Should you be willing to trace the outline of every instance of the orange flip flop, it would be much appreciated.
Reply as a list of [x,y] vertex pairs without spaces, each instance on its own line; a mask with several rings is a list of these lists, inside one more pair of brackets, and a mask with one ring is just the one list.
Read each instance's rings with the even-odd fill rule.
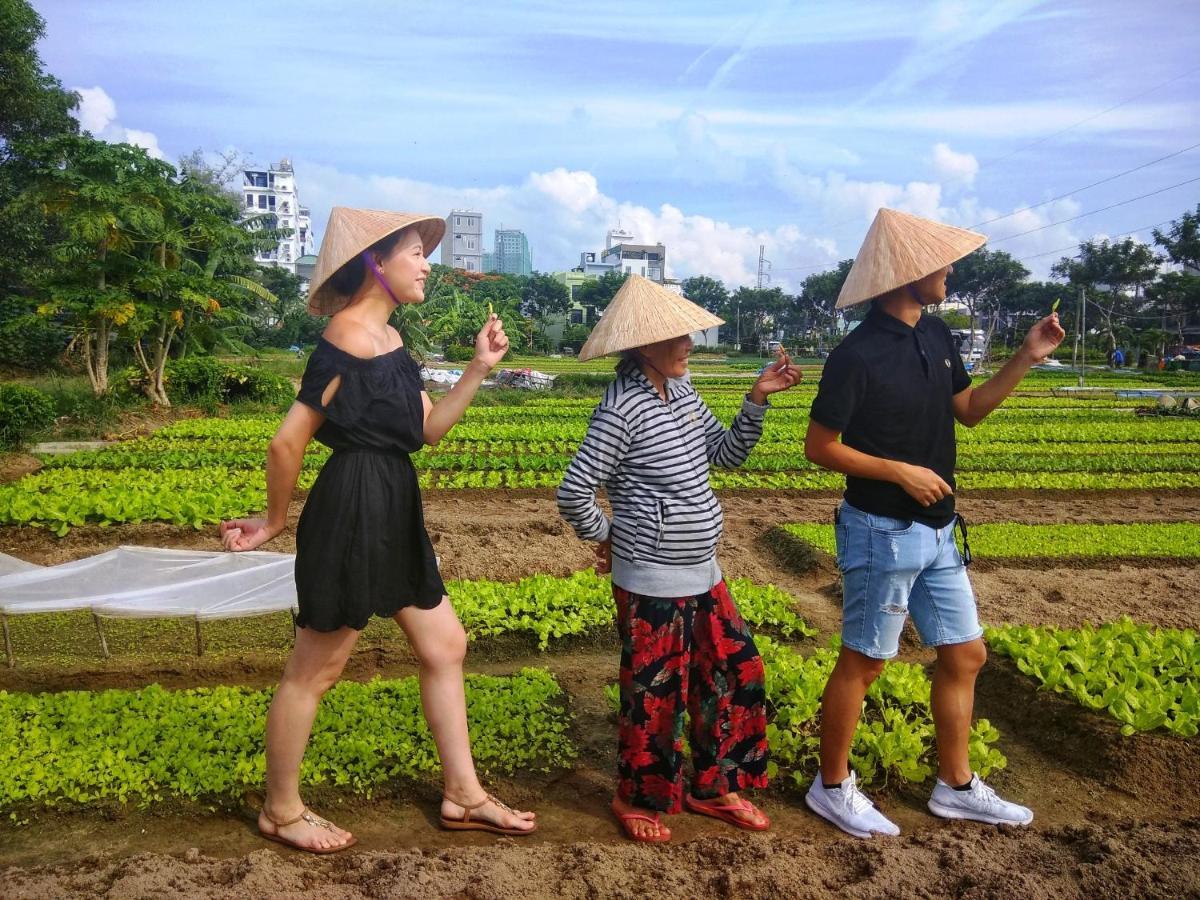
[[736,804],[723,804],[710,801],[704,801],[694,798],[689,794],[684,797],[685,806],[690,812],[718,819],[748,831],[767,831],[770,827],[770,822],[768,818],[761,826],[737,817],[737,813],[763,813],[747,800],[742,799]]
[[628,838],[636,842],[651,843],[664,843],[669,842],[671,836],[660,834],[652,836],[639,836],[629,824],[634,821],[645,821],[661,827],[660,814],[655,812],[653,816],[637,813],[623,813],[618,810],[614,802],[611,806],[611,810],[621,825],[622,829]]

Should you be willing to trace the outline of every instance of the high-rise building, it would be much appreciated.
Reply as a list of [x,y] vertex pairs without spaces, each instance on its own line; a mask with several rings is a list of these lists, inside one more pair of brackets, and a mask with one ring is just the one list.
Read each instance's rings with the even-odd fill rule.
[[446,234],[441,245],[442,250],[441,263],[445,265],[471,272],[483,272],[482,221],[482,214],[476,211],[464,210],[453,210],[446,218]]
[[315,242],[312,234],[310,210],[300,204],[294,173],[290,160],[285,158],[275,165],[265,168],[247,168],[242,171],[243,219],[261,215],[264,227],[287,229],[292,234],[280,239],[277,247],[259,254],[255,260],[259,265],[280,267],[295,273],[297,261],[303,256],[315,254]]
[[492,267],[487,270],[505,274],[528,276],[532,274],[532,266],[531,253],[527,236],[519,229],[496,229],[495,234]]

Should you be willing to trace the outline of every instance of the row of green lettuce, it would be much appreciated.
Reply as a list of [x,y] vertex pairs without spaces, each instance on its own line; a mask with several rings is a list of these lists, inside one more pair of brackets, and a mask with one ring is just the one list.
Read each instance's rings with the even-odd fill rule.
[[[1200,559],[1200,522],[1170,522],[1165,523],[1113,524],[1021,524],[1011,523],[975,524],[968,529],[972,554],[976,559],[1149,558]],[[831,524],[802,523],[780,526],[784,533],[830,556],[836,555],[835,527]]]

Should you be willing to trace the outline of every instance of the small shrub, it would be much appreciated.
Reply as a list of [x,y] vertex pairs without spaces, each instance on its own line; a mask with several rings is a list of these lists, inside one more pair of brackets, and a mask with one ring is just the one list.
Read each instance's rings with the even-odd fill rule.
[[28,441],[31,436],[49,427],[54,421],[54,405],[50,397],[35,388],[13,383],[0,383],[0,449],[16,449]]

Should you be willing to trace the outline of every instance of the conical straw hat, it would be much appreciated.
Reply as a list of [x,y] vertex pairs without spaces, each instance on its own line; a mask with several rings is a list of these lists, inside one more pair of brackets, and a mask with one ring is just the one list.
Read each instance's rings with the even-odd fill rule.
[[582,361],[682,336],[723,324],[723,320],[668,289],[640,275],[630,274],[612,300],[581,350],[578,358]]
[[904,285],[917,281],[960,259],[984,244],[986,235],[887,208],[880,208],[839,294],[835,308],[841,309],[870,300]]
[[349,298],[338,294],[328,282],[338,269],[380,240],[404,228],[415,225],[420,233],[424,254],[428,257],[440,242],[446,230],[445,222],[439,217],[426,214],[382,211],[342,207],[332,208],[321,246],[309,292],[308,311],[314,315],[330,315],[344,307]]

